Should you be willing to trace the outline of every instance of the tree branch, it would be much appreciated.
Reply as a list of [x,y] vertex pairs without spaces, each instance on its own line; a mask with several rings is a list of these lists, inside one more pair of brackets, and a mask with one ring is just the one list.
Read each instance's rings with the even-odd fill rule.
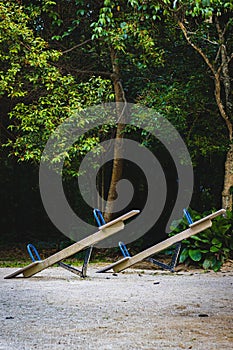
[[62,51],[62,54],[65,54],[72,51],[77,48],[78,48],[86,44],[91,41],[93,40],[91,39],[87,39],[87,40],[81,43],[76,45],[71,48],[68,49],[64,51]]
[[[215,97],[217,105],[219,109],[219,111],[226,124],[229,134],[229,138],[231,142],[233,138],[233,126],[225,109],[221,96],[221,85],[220,74],[224,64],[224,62],[223,61],[219,67],[218,66],[217,72],[215,69],[208,58],[202,50],[202,49],[193,43],[188,35],[188,32],[186,28],[182,22],[178,19],[177,19],[179,27],[180,27],[187,41],[201,56],[202,57],[214,76],[215,88]],[[217,28],[217,29],[221,31],[218,33],[222,34],[221,27]],[[222,47],[222,43],[221,41],[221,45]]]
[[182,31],[188,43],[199,53],[206,63],[209,68],[210,68],[211,72],[215,75],[216,73],[214,68],[207,56],[205,54],[200,47],[197,46],[193,43],[188,35],[188,32],[186,28],[183,23],[179,20],[178,19],[178,24]]
[[68,66],[63,66],[59,64],[57,64],[53,62],[53,65],[59,69],[62,70],[69,72],[71,71],[77,73],[81,74],[94,75],[105,76],[111,78],[112,73],[111,72],[103,71],[87,70],[89,69],[84,70],[75,68],[71,66],[67,67]]

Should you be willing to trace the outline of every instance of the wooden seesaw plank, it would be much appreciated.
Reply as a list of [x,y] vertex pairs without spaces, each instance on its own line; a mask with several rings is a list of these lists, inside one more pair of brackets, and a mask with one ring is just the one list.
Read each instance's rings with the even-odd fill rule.
[[224,215],[227,211],[225,209],[221,209],[216,212],[205,217],[195,222],[189,226],[189,228],[176,235],[169,238],[131,257],[126,257],[96,272],[105,272],[112,269],[116,272],[120,272],[147,258],[148,258],[157,253],[171,246],[176,243],[188,238],[189,237],[201,232],[208,228],[212,226],[212,222],[211,220],[220,215]]
[[24,277],[30,277],[43,270],[59,262],[64,259],[69,257],[90,246],[91,246],[108,237],[118,232],[124,228],[124,221],[137,214],[141,211],[138,210],[133,210],[127,213],[112,221],[104,225],[99,227],[99,230],[95,233],[85,238],[58,252],[43,260],[34,262],[27,266],[22,268],[11,274],[5,277],[5,279],[16,277],[22,273]]

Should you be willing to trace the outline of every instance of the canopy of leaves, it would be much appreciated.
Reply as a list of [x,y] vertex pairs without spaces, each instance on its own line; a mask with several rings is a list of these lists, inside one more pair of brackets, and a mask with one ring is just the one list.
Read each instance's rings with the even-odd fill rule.
[[[8,129],[11,130],[11,136],[6,145],[11,147],[12,153],[22,161],[27,160],[31,160],[35,162],[39,162],[42,151],[49,137],[56,127],[76,111],[81,109],[84,105],[101,103],[106,99],[111,101],[112,95],[112,90],[109,81],[98,78],[91,78],[87,83],[77,84],[73,76],[69,74],[67,75],[62,74],[56,63],[61,55],[59,51],[50,48],[47,42],[38,35],[37,30],[31,30],[31,19],[26,13],[23,8],[14,2],[9,1],[0,3],[0,30],[1,34],[0,45],[1,56],[0,59],[0,95],[11,104],[11,110],[9,114],[12,122]],[[85,142],[79,146],[80,153],[84,152],[87,146]],[[89,122],[81,120],[81,125]],[[91,142],[90,136],[87,142]],[[98,141],[94,138],[94,144]],[[46,5],[50,4],[47,0]]]

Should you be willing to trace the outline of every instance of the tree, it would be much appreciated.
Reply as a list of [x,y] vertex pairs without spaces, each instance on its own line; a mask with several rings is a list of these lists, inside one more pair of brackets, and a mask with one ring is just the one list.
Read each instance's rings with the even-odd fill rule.
[[124,89],[122,76],[129,60],[135,64],[147,66],[149,60],[154,60],[153,64],[160,64],[162,60],[162,50],[155,46],[155,37],[153,37],[150,24],[146,24],[137,13],[141,1],[131,0],[127,2],[123,1],[104,0],[100,10],[98,20],[91,25],[94,29],[93,39],[99,39],[101,42],[101,48],[109,51],[111,61],[112,71],[111,78],[113,83],[118,115],[118,120],[115,137],[122,142],[115,143],[114,152],[114,157],[110,184],[108,193],[107,204],[105,211],[105,220],[109,221],[112,217],[114,202],[117,196],[116,189],[117,182],[122,178],[123,166],[123,141],[125,125],[125,118],[127,99]]
[[[53,47],[57,49],[62,53],[56,63],[61,72],[67,72],[72,75],[73,80],[78,83],[83,80],[87,81],[89,77],[97,74],[101,76],[110,78],[112,81],[116,102],[126,102],[126,98],[124,89],[123,72],[134,66],[139,70],[149,59],[157,64],[161,62],[162,51],[155,46],[155,42],[149,31],[150,26],[146,25],[143,20],[135,16],[137,12],[137,1],[130,1],[129,3],[108,0],[96,2],[94,1],[86,2],[81,0],[63,1],[44,1],[44,6],[40,7],[37,1],[30,2],[25,0],[23,2],[26,10],[30,13],[36,11],[35,20],[30,22],[31,27],[36,31]],[[110,185],[108,197],[109,209],[107,207],[106,220],[110,220],[111,216],[111,206],[116,195],[116,184],[121,177],[123,162],[120,148],[115,150],[115,155],[113,163],[112,178]],[[116,138],[123,138],[124,126],[124,115],[119,110],[119,118],[122,122],[117,124],[116,131]],[[60,93],[57,93],[59,100],[63,98]],[[18,117],[23,112],[18,110]],[[92,100],[93,103],[97,101]]]
[[159,0],[158,2],[164,10],[164,14],[172,18],[181,30],[187,42],[204,61],[214,81],[214,94],[219,113],[227,128],[229,144],[225,164],[225,169],[224,182],[222,196],[222,207],[232,210],[233,176],[233,119],[232,114],[233,110],[231,73],[232,69],[233,47],[231,36],[233,25],[232,19],[233,9],[233,4],[229,1],[215,0],[177,1],[172,2],[165,0]]
[[[181,32],[174,25],[172,21],[166,21],[166,26],[161,26],[160,30],[164,51],[164,65],[160,67],[150,67],[150,73],[142,90],[139,89],[138,102],[154,109],[166,117],[177,129],[185,141],[190,153],[194,167],[195,179],[195,183],[193,197],[191,204],[192,208],[204,211],[221,205],[221,193],[225,153],[228,146],[227,133],[221,118],[218,118],[218,111],[213,94],[214,84],[205,68],[205,64],[201,57],[194,52],[191,46],[187,44]],[[148,137],[144,142],[150,143]]]

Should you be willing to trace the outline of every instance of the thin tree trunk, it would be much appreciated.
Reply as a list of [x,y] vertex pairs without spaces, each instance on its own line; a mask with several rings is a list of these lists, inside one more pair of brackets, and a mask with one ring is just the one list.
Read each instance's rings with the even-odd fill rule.
[[124,121],[124,112],[122,108],[122,103],[127,101],[125,99],[124,93],[120,79],[120,68],[118,63],[116,51],[112,47],[111,52],[111,58],[113,73],[111,77],[113,81],[115,95],[115,99],[118,116],[119,116],[118,121],[116,133],[116,138],[122,142],[116,142],[114,149],[114,158],[112,168],[111,180],[107,199],[107,203],[104,216],[106,223],[112,219],[112,214],[114,203],[114,201],[117,197],[116,186],[118,182],[122,178],[123,166],[123,140],[124,134],[123,136],[125,126]]
[[232,210],[233,200],[232,202],[233,184],[233,143],[232,145],[231,143],[230,148],[227,153],[225,164],[225,173],[223,190],[222,195],[222,204],[223,208],[230,210]]
[[222,198],[222,207],[228,210],[232,210],[232,206],[233,202],[232,198],[233,182],[233,149],[232,138],[233,126],[228,115],[225,111],[221,98],[221,85],[220,76],[215,75],[215,96],[218,107],[221,115],[225,121],[228,131],[229,139],[230,143],[230,147],[227,153],[225,163],[224,181],[223,185]]

